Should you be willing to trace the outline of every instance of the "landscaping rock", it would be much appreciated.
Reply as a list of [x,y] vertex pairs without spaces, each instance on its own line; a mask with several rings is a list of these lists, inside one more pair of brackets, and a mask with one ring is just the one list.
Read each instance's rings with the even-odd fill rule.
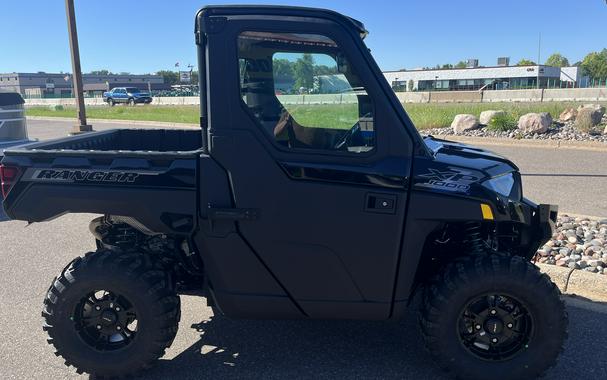
[[488,125],[493,118],[497,116],[506,115],[505,111],[501,110],[489,110],[481,112],[479,120],[479,123],[483,125]]
[[600,124],[603,115],[606,110],[602,107],[594,107],[586,106],[578,109],[578,114],[576,120],[576,125],[578,125],[581,121],[586,120],[590,121],[591,125],[589,126],[593,127]]
[[550,240],[537,250],[536,257],[540,263],[554,265],[560,267],[586,271],[602,275],[607,274],[606,266],[607,260],[607,220],[593,220],[586,217],[574,217],[563,215],[557,219],[555,232]]
[[552,118],[549,113],[529,113],[520,117],[518,123],[518,129],[525,133],[536,133],[541,134],[546,132],[552,123]]
[[559,116],[559,121],[562,122],[574,121],[577,115],[577,110],[573,108],[566,108]]
[[479,127],[479,122],[475,115],[467,114],[459,114],[455,116],[455,117],[451,125],[451,127],[456,134],[462,133],[469,130],[475,129]]
[[604,135],[607,135],[607,126],[606,126],[603,132]]
[[606,110],[604,106],[600,104],[585,104],[578,107],[577,111],[579,114],[579,111],[585,108],[594,110],[600,113],[601,119],[603,115],[604,115]]

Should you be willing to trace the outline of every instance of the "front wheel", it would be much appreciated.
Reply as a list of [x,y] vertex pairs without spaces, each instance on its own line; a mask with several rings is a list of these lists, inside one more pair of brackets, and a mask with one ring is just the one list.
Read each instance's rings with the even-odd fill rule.
[[555,364],[567,335],[567,314],[558,289],[545,274],[541,274],[535,266],[519,257],[511,257],[503,255],[486,255],[466,258],[451,264],[427,286],[420,315],[422,334],[428,349],[442,367],[463,379],[531,379],[542,375],[547,369]]
[[180,302],[166,273],[146,255],[137,253],[127,253],[99,250],[71,262],[53,282],[44,301],[43,317],[45,322],[44,329],[49,335],[48,342],[55,347],[57,356],[63,356],[66,365],[74,366],[78,373],[85,372],[96,376],[112,378],[133,375],[150,366],[159,358],[164,355],[165,349],[171,345],[178,328]]
[[128,101],[128,105],[131,106],[135,106],[135,104],[136,104],[134,99],[133,98],[129,98]]
[[113,107],[115,104],[114,100],[110,98],[108,98],[107,102],[110,107]]

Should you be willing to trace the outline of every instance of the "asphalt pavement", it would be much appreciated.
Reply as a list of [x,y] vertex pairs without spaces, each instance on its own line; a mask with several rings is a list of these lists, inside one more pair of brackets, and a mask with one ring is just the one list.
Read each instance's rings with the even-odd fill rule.
[[[239,321],[212,315],[203,298],[184,296],[182,300],[182,318],[178,335],[173,345],[155,367],[144,374],[147,379],[252,378],[287,378],[291,379],[332,378],[441,379],[446,378],[424,350],[413,310],[402,322],[313,321]],[[43,297],[52,280],[72,258],[95,248],[87,226],[93,215],[69,214],[52,221],[28,225],[20,221],[7,221],[0,223],[0,363],[0,376],[4,379],[67,379],[86,378],[63,365],[62,359],[54,356],[52,347],[47,344],[40,314]],[[605,153],[588,151],[565,151],[542,148],[535,149],[492,146],[488,148],[514,159],[524,173],[526,195],[541,201],[561,203],[561,209],[576,213],[607,215],[606,178],[601,176]],[[568,302],[571,334],[557,365],[546,374],[548,379],[607,378],[607,363],[604,359],[607,336],[607,305],[584,301]],[[69,122],[30,121],[30,136],[34,138],[50,138],[65,135],[72,126]],[[96,123],[96,129],[121,127],[121,125]],[[582,173],[585,177],[564,176]]]
[[[402,322],[315,321],[240,321],[212,315],[203,298],[182,297],[183,314],[177,338],[165,357],[155,367],[144,374],[145,379],[197,379],[240,378],[248,379],[371,378],[394,379],[447,379],[424,350],[413,309]],[[62,360],[53,354],[53,348],[46,343],[46,335],[42,330],[41,308],[44,295],[53,278],[74,257],[95,248],[87,223],[95,216],[73,214],[45,223],[28,224],[20,221],[0,222],[0,327],[0,374],[3,379],[83,379],[74,370],[64,366]],[[607,305],[585,302],[568,305],[570,321],[570,337],[556,367],[550,370],[547,379],[607,379],[607,362],[604,357],[607,334]]]

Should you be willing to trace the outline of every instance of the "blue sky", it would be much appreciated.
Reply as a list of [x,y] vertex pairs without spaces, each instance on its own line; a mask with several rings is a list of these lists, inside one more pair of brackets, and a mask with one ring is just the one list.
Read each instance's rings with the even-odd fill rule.
[[[269,1],[263,2],[330,8],[361,20],[370,32],[366,42],[383,70],[411,68],[456,62],[468,58],[479,58],[481,66],[495,65],[497,56],[510,56],[513,63],[522,58],[537,59],[538,32],[542,33],[542,61],[550,54],[557,51],[568,57],[571,63],[580,60],[590,51],[597,51],[607,47],[607,5],[604,0],[511,0],[503,1],[486,0],[356,1],[283,0],[279,2]],[[199,0],[75,0],[83,71],[106,69],[116,72],[148,73],[163,69],[174,69],[175,62],[196,64],[196,53],[193,38],[193,21],[196,10],[206,3]],[[71,71],[63,0],[2,0],[2,21],[0,25],[0,72]],[[214,4],[232,3],[218,0]],[[231,2],[250,3],[245,0]]]

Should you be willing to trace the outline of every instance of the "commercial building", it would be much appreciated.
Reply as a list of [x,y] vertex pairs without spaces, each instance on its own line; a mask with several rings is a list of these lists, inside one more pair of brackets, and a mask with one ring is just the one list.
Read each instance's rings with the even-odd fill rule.
[[[39,73],[8,73],[0,74],[0,91],[5,92],[17,92],[24,96],[29,98],[36,97],[72,97],[72,74],[37,72]],[[115,87],[135,87],[145,90],[160,90],[170,88],[170,86],[166,85],[162,76],[156,75],[134,75],[128,74],[122,75],[118,74],[104,75],[83,74],[83,88],[87,96],[101,96],[102,92],[107,91]]]
[[[487,67],[477,66],[478,60],[469,60],[472,64],[465,68],[439,69],[422,69],[391,71],[384,72],[385,77],[394,89],[398,91],[478,90],[483,89],[491,90],[530,88],[536,88],[539,81],[539,88],[584,87],[588,82],[587,78],[582,77],[580,67],[555,67],[543,65],[519,66],[511,66],[503,65]],[[500,62],[508,62],[501,58]]]

